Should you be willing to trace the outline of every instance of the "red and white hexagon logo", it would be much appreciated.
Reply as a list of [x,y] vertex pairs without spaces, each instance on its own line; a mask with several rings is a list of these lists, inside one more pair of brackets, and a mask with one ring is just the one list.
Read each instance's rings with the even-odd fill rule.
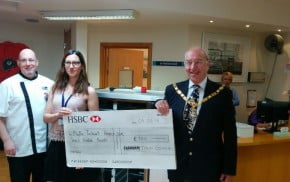
[[90,121],[95,122],[100,122],[101,121],[101,117],[96,115],[90,117]]

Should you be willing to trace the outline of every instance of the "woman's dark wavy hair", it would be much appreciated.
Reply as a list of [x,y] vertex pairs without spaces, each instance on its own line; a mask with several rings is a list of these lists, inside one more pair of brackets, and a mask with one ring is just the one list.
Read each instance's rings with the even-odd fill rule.
[[61,63],[61,67],[57,74],[55,83],[52,89],[52,93],[54,94],[56,90],[64,91],[68,83],[69,79],[69,77],[65,70],[65,61],[67,57],[67,56],[72,55],[74,54],[78,56],[81,63],[81,71],[78,79],[75,86],[74,85],[74,89],[73,93],[82,93],[87,95],[88,93],[88,88],[89,84],[87,75],[86,70],[86,66],[84,58],[81,52],[80,52],[76,50],[69,50],[64,56]]

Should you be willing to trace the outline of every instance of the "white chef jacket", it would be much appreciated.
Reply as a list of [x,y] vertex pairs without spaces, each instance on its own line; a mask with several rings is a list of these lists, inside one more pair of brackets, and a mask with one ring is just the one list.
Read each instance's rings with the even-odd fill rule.
[[0,88],[0,117],[4,117],[6,120],[6,128],[11,138],[15,145],[16,149],[16,153],[15,157],[19,157],[28,156],[33,154],[31,135],[28,114],[24,95],[20,86],[20,82],[24,82],[26,89],[28,93],[33,115],[34,123],[35,140],[36,144],[37,153],[41,153],[46,151],[46,141],[47,133],[46,124],[43,120],[43,115],[46,103],[46,99],[49,91],[53,83],[53,81],[43,76],[38,74],[37,78],[30,80],[25,78],[19,74],[17,74],[3,81]]

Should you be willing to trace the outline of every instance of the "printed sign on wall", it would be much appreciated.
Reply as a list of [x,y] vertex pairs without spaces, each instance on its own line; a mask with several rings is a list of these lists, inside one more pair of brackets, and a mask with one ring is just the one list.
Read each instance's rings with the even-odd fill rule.
[[179,66],[184,66],[184,62],[182,61],[171,61],[157,60],[153,60],[152,65],[155,66],[176,66],[181,67]]

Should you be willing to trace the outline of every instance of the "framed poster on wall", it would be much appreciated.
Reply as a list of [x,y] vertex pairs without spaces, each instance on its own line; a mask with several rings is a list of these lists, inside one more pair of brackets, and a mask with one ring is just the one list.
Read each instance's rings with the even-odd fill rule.
[[234,76],[233,82],[245,82],[247,81],[249,61],[250,61],[250,47],[251,49],[250,39],[246,37],[230,35],[223,34],[209,33],[203,33],[202,42],[202,47],[207,53],[211,62],[211,66],[208,73],[210,78],[214,81],[220,81],[221,74],[226,71],[232,72]]

